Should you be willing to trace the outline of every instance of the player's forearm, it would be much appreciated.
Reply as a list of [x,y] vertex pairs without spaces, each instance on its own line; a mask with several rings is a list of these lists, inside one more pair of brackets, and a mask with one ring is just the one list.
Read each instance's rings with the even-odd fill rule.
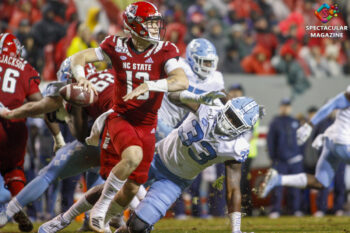
[[187,90],[189,86],[189,82],[183,70],[183,69],[180,68],[170,72],[168,79],[167,77],[168,91],[169,92],[173,92],[178,91]]
[[94,48],[91,48],[84,50],[77,53],[71,56],[71,70],[73,75],[78,82],[81,78],[85,78],[85,72],[84,68],[85,64],[92,62],[95,62],[100,60],[96,54],[96,53]]
[[11,110],[8,115],[9,119],[19,119],[29,117],[34,117],[43,114],[47,113],[52,112],[58,109],[60,106],[61,101],[57,101],[52,98],[48,97],[47,97],[39,101],[33,102],[29,102],[25,104],[18,108]]

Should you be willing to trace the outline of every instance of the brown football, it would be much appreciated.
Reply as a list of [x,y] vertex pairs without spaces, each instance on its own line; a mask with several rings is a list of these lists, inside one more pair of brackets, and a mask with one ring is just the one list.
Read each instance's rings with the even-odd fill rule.
[[84,90],[82,86],[78,86],[78,84],[76,83],[71,83],[73,84],[66,85],[62,87],[59,91],[60,95],[64,98],[63,99],[72,104],[84,107],[94,103],[98,100],[98,94],[97,96],[94,92],[86,91]]

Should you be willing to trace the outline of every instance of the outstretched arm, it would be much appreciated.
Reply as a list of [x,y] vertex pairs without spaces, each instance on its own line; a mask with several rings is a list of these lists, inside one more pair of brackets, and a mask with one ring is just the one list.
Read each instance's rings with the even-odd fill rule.
[[155,81],[147,81],[142,84],[136,88],[131,92],[123,97],[124,101],[127,101],[137,97],[142,94],[148,91],[163,92],[173,92],[178,91],[187,90],[189,85],[189,82],[182,68],[178,68],[168,73],[168,78]]
[[241,170],[241,164],[237,163],[234,161],[226,161],[225,163],[226,175],[226,199],[228,211],[231,222],[232,229],[232,233],[236,232],[240,232],[241,218],[241,192],[240,188]]
[[324,119],[329,116],[329,115],[333,110],[338,109],[343,109],[349,107],[350,107],[350,93],[345,92],[338,95],[327,102],[322,108],[318,110],[316,114],[312,117],[311,122],[313,126],[316,125]]
[[0,113],[0,117],[2,117],[8,119],[19,119],[29,117],[34,117],[43,114],[55,111],[56,110],[61,106],[62,102],[62,98],[60,97],[45,97],[38,101],[28,102],[20,107],[12,110],[6,111],[1,111]]

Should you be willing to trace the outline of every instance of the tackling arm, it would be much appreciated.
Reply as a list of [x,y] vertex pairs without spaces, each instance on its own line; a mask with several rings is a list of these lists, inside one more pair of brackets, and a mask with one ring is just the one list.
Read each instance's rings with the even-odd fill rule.
[[61,106],[62,102],[62,98],[60,97],[45,97],[38,101],[29,102],[25,104],[20,107],[6,112],[1,112],[0,116],[5,118],[8,119],[19,119],[29,117],[34,117],[43,114],[55,111],[56,110]]
[[232,232],[240,232],[241,218],[241,192],[240,188],[241,170],[241,164],[233,161],[226,161],[225,163],[226,175],[226,199],[228,211],[230,217],[232,229]]

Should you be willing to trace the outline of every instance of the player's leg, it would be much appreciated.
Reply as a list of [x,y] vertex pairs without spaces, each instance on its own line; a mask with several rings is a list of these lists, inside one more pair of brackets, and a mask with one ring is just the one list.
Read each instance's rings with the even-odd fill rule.
[[6,214],[5,209],[6,211],[5,204],[11,200],[11,195],[10,191],[5,188],[5,184],[2,176],[0,174],[0,226],[5,224],[6,223],[1,221],[3,220],[7,220]]
[[190,185],[191,181],[182,179],[171,173],[163,164],[157,155],[151,165],[150,174],[152,170],[152,172],[156,178],[156,180],[151,186],[147,193],[145,198],[141,202],[135,210],[134,214],[129,220],[127,224],[130,232],[149,232],[154,224],[160,219],[165,216],[166,212],[176,200],[180,195],[184,189]]
[[[329,163],[329,159],[332,155],[330,146],[332,145],[328,139],[326,138],[323,146],[321,155],[317,163],[316,169],[316,173],[319,177],[317,178],[313,175],[304,173],[300,173],[291,175],[282,175],[278,173],[275,169],[270,169],[264,180],[260,185],[259,190],[259,196],[264,199],[269,193],[273,189],[277,186],[285,186],[299,188],[305,188],[307,187],[319,189],[329,186],[330,182],[329,177],[334,177],[334,169],[331,167],[338,164],[337,159]],[[322,181],[323,178],[326,181]]]
[[[111,114],[106,122],[105,130],[103,134],[102,148],[106,148],[106,153],[101,154],[101,174],[108,177],[105,183],[104,189],[100,198],[91,211],[90,216],[90,227],[99,233],[103,231],[105,216],[109,206],[116,193],[123,187],[128,177],[139,183],[137,179],[133,178],[133,173],[136,168],[140,169],[144,168],[140,164],[144,156],[144,141],[148,139],[151,129],[147,132],[142,132],[142,128],[138,131],[137,127],[132,126],[129,122],[120,117],[115,114]],[[119,204],[124,207],[129,203],[138,190],[138,185],[129,183],[127,187],[123,189],[128,196],[125,196]],[[152,157],[153,157],[155,139],[153,134],[153,146]],[[147,169],[144,182],[147,180],[148,165]],[[109,169],[105,169],[102,167],[109,167]]]
[[342,216],[344,213],[343,204],[344,206],[345,200],[346,187],[345,184],[345,169],[346,165],[345,163],[341,163],[338,168],[336,172],[334,186],[334,205],[333,209],[335,213],[336,216]]
[[103,188],[103,184],[96,186],[88,191],[64,213],[61,214],[57,216],[53,219],[41,225],[38,231],[40,233],[54,233],[63,229],[68,226],[71,222],[76,217],[82,213],[91,209],[93,205],[98,199],[101,194]]
[[22,210],[24,206],[33,201],[39,198],[47,189],[52,182],[58,178],[64,178],[78,174],[85,171],[91,167],[98,166],[99,164],[99,152],[98,148],[92,147],[88,147],[84,145],[77,141],[68,144],[56,152],[56,155],[50,163],[44,168],[40,171],[38,176],[28,184],[26,186],[16,197],[12,199],[8,206],[6,212],[9,219],[16,213]]

